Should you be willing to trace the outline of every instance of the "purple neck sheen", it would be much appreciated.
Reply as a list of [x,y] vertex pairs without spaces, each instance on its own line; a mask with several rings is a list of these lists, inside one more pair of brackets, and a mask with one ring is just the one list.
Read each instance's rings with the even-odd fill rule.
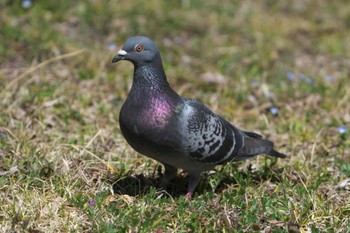
[[152,127],[157,128],[163,128],[166,126],[168,118],[170,117],[171,113],[171,106],[167,100],[163,98],[159,98],[155,97],[151,99],[150,104],[151,106],[147,109],[142,112],[142,117],[147,124]]

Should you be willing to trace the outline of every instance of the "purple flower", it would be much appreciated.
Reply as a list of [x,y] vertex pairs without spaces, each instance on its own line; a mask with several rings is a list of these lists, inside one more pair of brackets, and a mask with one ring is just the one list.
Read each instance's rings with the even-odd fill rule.
[[304,81],[309,84],[312,84],[313,82],[313,80],[309,77],[303,74],[299,74],[299,79]]
[[1,131],[0,132],[0,138],[2,138],[4,140],[8,140],[8,137],[6,133]]
[[95,204],[95,202],[92,198],[89,203],[90,206],[94,206]]
[[347,131],[347,127],[345,126],[339,126],[338,129],[339,134],[345,134]]
[[22,7],[26,9],[30,8],[32,3],[32,1],[30,0],[23,0],[22,3]]
[[273,96],[273,95],[269,90],[265,90],[267,91],[264,91],[264,93],[266,97],[271,99]]
[[260,84],[259,81],[255,80],[254,79],[251,83],[251,87],[254,88],[258,88]]
[[286,75],[287,73],[287,78],[291,81],[295,81],[295,76],[293,72],[289,71],[287,71]]
[[259,81],[255,80],[254,79],[250,85],[253,87],[251,88],[258,88],[260,84]]
[[279,110],[276,106],[272,106],[270,109],[270,113],[274,116],[277,116],[279,112]]
[[325,76],[324,80],[329,83],[333,82],[334,81],[334,77],[332,75],[329,75]]

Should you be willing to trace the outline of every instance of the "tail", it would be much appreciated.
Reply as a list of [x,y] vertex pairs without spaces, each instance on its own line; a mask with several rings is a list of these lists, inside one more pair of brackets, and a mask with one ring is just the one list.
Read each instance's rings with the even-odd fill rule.
[[237,155],[234,160],[237,161],[247,159],[255,156],[261,154],[266,154],[272,156],[281,158],[285,158],[287,156],[286,155],[275,150],[273,142],[270,141],[266,139],[263,139],[261,135],[255,133],[249,132],[243,132],[244,140],[244,146],[239,150]]
[[277,151],[273,149],[268,153],[267,152],[268,155],[280,158],[283,158],[288,157],[286,155]]

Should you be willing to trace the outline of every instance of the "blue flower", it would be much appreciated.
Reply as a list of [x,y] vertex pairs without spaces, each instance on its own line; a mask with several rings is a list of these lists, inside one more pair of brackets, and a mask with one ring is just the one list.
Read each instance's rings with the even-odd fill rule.
[[251,83],[251,87],[254,88],[258,88],[260,84],[259,81],[255,80],[254,79]]
[[329,83],[333,82],[334,81],[334,77],[332,75],[329,75],[325,76],[324,80]]
[[290,81],[294,81],[295,80],[295,76],[293,72],[289,71],[287,71],[286,75],[287,73],[287,77]]
[[309,84],[312,84],[313,82],[313,80],[309,77],[303,74],[299,74],[299,79],[304,81]]
[[338,129],[339,134],[345,134],[347,131],[347,127],[345,126],[339,126]]
[[279,112],[279,110],[276,106],[272,106],[270,109],[270,113],[274,116],[277,116]]
[[6,133],[1,131],[0,132],[0,138],[2,138],[4,140],[8,140],[8,137]]
[[111,51],[115,51],[117,47],[115,43],[111,43],[108,45],[108,49]]
[[32,1],[30,0],[23,0],[22,3],[22,7],[26,9],[30,8],[32,4]]
[[269,90],[265,90],[267,91],[264,91],[264,94],[266,97],[271,99],[273,96],[273,95]]

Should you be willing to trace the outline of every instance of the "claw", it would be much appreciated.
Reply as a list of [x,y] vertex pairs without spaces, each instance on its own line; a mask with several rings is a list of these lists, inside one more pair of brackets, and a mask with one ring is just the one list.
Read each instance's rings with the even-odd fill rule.
[[190,203],[191,201],[191,197],[192,199],[193,192],[187,192],[187,195],[186,193],[185,198],[186,202]]

